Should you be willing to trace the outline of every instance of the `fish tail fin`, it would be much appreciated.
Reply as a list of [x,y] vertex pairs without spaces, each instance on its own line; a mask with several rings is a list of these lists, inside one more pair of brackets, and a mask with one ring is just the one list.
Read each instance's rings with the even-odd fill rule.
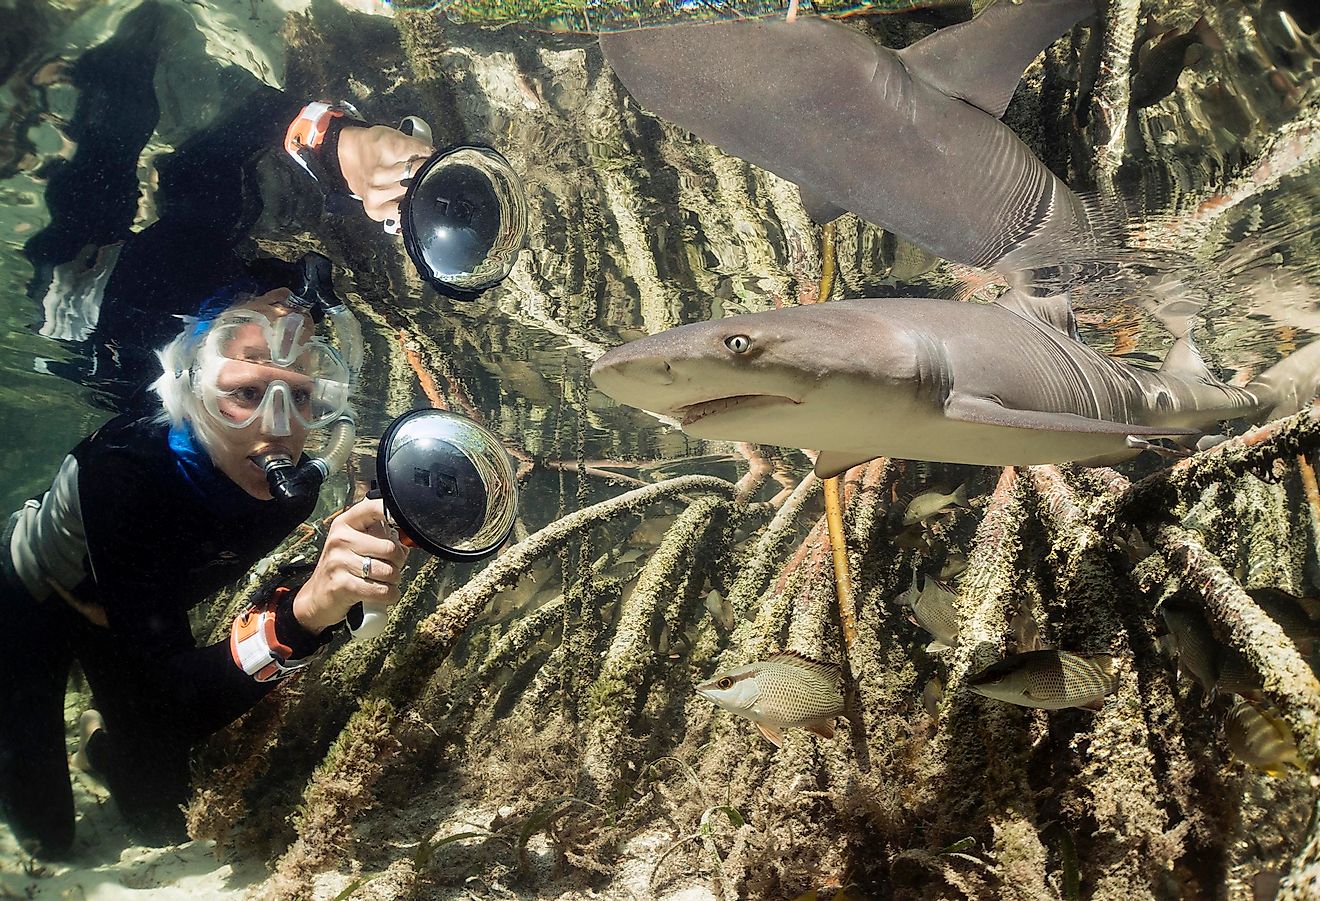
[[1209,49],[1215,51],[1223,51],[1225,46],[1223,40],[1207,21],[1204,15],[1201,15],[1191,29],[1198,39]]
[[1246,386],[1246,390],[1254,396],[1263,411],[1267,411],[1269,419],[1275,419],[1295,414],[1313,401],[1320,387],[1320,340],[1316,340],[1297,350],[1258,376]]
[[970,506],[966,488],[966,483],[962,483],[956,488],[952,496],[952,503],[959,507],[966,508]]

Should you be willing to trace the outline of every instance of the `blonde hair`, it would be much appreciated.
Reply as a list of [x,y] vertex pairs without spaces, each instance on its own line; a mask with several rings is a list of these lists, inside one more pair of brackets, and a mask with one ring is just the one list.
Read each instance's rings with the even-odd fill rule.
[[[200,374],[204,381],[208,373],[213,377],[220,361],[202,355],[212,327],[229,312],[262,299],[267,295],[245,290],[229,292],[227,305],[204,318],[184,316],[184,329],[172,340],[156,352],[163,373],[149,386],[161,398],[162,410],[158,418],[176,428],[189,424],[202,447],[209,455],[222,443],[220,427],[204,407],[201,395],[194,388],[193,375],[201,364]],[[288,312],[281,303],[278,307]]]
[[[170,423],[172,428],[179,428],[189,422],[197,439],[209,455],[220,442],[216,426],[205,412],[200,398],[192,386],[192,370],[197,361],[198,353],[204,345],[211,322],[184,316],[185,327],[178,335],[155,353],[162,366],[162,373],[149,387],[161,398],[162,408],[159,419]],[[236,303],[244,302],[251,297],[246,294],[236,299]]]

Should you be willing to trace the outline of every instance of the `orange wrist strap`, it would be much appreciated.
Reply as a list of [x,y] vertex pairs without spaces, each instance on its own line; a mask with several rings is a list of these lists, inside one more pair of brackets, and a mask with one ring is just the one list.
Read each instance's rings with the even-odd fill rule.
[[346,102],[332,103],[318,101],[306,104],[287,128],[283,145],[286,153],[316,181],[324,182],[327,168],[337,169],[337,162],[333,167],[327,167],[321,160],[319,155],[335,119],[346,117],[357,122],[364,121],[356,109]]
[[259,682],[276,681],[300,670],[311,662],[313,655],[299,659],[292,659],[292,650],[278,640],[275,627],[277,606],[292,589],[285,587],[276,588],[268,604],[251,607],[235,619],[231,628],[230,645],[231,657],[236,665]]

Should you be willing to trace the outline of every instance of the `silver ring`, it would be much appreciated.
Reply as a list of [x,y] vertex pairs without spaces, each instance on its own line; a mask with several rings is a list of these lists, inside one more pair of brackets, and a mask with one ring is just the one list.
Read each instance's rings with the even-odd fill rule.
[[373,561],[372,557],[362,556],[361,575],[366,580],[370,581]]
[[411,178],[413,171],[414,159],[412,158],[407,160],[405,165],[404,180]]

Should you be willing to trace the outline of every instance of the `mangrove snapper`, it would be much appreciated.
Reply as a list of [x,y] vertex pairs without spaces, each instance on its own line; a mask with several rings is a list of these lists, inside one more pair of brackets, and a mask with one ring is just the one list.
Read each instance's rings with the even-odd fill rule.
[[1273,709],[1259,707],[1244,699],[1239,699],[1225,717],[1224,736],[1235,756],[1246,764],[1274,776],[1286,775],[1285,765],[1301,766],[1297,747],[1290,729]]
[[783,729],[802,728],[824,738],[833,738],[835,718],[844,712],[841,670],[837,664],[822,662],[792,649],[775,653],[764,660],[732,669],[697,687],[696,693],[720,707],[752,721],[764,737],[777,747],[781,746]]
[[957,646],[959,635],[958,617],[955,606],[957,595],[938,582],[926,576],[921,591],[908,602],[916,624],[936,639],[926,650],[933,651],[952,649]]
[[984,696],[1023,706],[1052,710],[1074,707],[1100,710],[1104,697],[1115,690],[1117,683],[1112,671],[1112,658],[1108,655],[1082,656],[1059,650],[1038,650],[1012,655],[969,677],[968,685],[971,690]]
[[901,523],[906,526],[925,521],[953,507],[965,507],[969,506],[964,484],[960,485],[952,493],[944,494],[934,491],[928,491],[917,496],[908,504]]

